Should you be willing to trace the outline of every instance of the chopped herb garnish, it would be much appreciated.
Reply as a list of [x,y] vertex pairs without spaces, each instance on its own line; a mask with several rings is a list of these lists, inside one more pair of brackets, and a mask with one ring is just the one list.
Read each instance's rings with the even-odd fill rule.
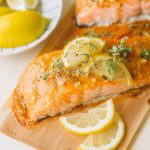
[[63,64],[61,59],[57,59],[55,63],[53,65],[53,69],[57,69],[61,70],[63,68]]
[[140,57],[144,59],[148,59],[150,56],[150,50],[147,50],[145,49],[141,51],[140,56]]
[[40,77],[44,80],[47,80],[49,76],[49,73],[42,73]]
[[93,29],[89,29],[88,32],[87,31],[84,35],[88,37],[98,37],[96,38],[100,37],[100,34],[96,33]]
[[84,76],[86,74],[84,72],[80,70],[76,70],[75,72],[77,76]]
[[110,80],[114,79],[116,71],[115,61],[114,63],[112,59],[110,59],[106,61],[106,69],[110,79],[112,79]]
[[123,37],[118,45],[113,45],[112,50],[111,48],[110,52],[113,57],[113,61],[115,62],[119,61],[123,61],[126,57],[127,58],[128,55],[131,51],[132,50],[131,47],[127,47],[125,44],[125,41]]
[[86,45],[90,45],[90,46],[95,52],[97,49],[97,47],[93,44],[90,42],[88,43],[83,44]]

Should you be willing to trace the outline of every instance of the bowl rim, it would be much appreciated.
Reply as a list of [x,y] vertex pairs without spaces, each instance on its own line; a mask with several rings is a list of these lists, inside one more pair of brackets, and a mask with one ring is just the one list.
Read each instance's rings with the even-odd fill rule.
[[9,56],[24,52],[29,50],[33,48],[41,43],[45,40],[47,39],[47,38],[52,32],[56,27],[58,23],[61,16],[62,9],[63,5],[62,0],[57,0],[57,6],[59,7],[57,17],[55,22],[52,27],[48,30],[47,30],[48,32],[45,31],[39,38],[28,44],[14,48],[0,48],[0,56]]

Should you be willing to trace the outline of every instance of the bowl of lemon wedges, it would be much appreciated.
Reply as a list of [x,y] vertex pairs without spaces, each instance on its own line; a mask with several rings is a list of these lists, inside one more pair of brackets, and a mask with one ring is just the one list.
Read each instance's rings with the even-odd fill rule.
[[0,0],[0,56],[3,56],[15,54],[26,51],[33,48],[46,39],[54,29],[56,26],[58,22],[61,15],[62,5],[62,0]]

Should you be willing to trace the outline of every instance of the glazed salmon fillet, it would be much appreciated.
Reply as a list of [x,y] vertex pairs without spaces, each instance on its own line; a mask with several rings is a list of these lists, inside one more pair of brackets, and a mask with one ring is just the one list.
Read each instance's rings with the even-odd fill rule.
[[90,26],[95,24],[102,25],[109,25],[115,22],[124,22],[134,17],[136,17],[142,14],[150,14],[150,1],[148,0],[76,0],[76,16],[77,24],[80,26]]
[[143,14],[147,14],[150,15],[150,1],[148,0],[141,0],[141,6],[142,12]]
[[[106,41],[105,53],[108,53],[108,50],[115,44],[119,43],[122,37],[126,37],[126,45],[132,48],[132,50],[128,58],[124,62],[126,66],[131,74],[133,79],[133,85],[128,85],[125,83],[119,83],[114,81],[106,80],[102,78],[96,78],[92,73],[87,76],[77,76],[76,74],[72,74],[64,68],[59,72],[54,68],[57,66],[62,65],[59,61],[61,58],[63,51],[56,51],[44,54],[36,58],[29,64],[20,77],[19,82],[13,94],[13,103],[12,108],[15,116],[20,124],[27,127],[31,126],[39,120],[46,117],[50,116],[54,116],[71,110],[76,107],[82,104],[86,104],[94,100],[98,99],[100,100],[110,98],[110,97],[129,90],[145,86],[150,84],[150,59],[144,60],[139,56],[140,52],[144,49],[150,49],[150,36],[144,33],[150,29],[150,22],[147,21],[143,22],[138,22],[133,24],[127,25],[113,25],[109,27],[93,27],[93,29],[97,34],[102,35],[102,39]],[[84,28],[80,30],[76,29],[76,32],[72,33],[79,36],[84,35],[90,29]],[[110,34],[106,36],[103,35],[104,31]],[[142,30],[143,34],[138,32]],[[117,28],[119,32],[115,32]],[[77,84],[80,83],[80,86]]]

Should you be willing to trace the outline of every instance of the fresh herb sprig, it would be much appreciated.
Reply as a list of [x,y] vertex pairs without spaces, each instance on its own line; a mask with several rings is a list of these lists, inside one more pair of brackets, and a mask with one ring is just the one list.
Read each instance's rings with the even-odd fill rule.
[[112,49],[110,50],[111,56],[112,54],[113,60],[114,62],[121,61],[123,61],[126,57],[127,59],[127,57],[132,50],[131,47],[127,47],[125,44],[125,40],[123,37],[118,45],[113,45]]
[[150,50],[147,50],[145,49],[141,51],[140,56],[141,58],[146,59],[146,60],[150,58]]

